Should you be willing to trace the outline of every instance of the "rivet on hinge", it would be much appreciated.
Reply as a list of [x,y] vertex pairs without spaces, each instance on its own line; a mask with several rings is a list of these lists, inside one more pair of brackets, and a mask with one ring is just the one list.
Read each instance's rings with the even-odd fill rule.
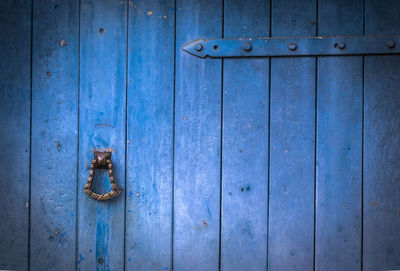
[[341,50],[345,48],[345,43],[343,42],[338,42],[340,43],[335,43],[334,46],[336,48],[342,49]]
[[195,50],[197,51],[201,51],[203,48],[203,46],[199,43],[198,42],[195,46]]
[[246,42],[247,43],[244,43],[242,48],[243,48],[244,51],[249,51],[253,48],[252,47],[250,43]]
[[386,43],[387,47],[390,48],[394,48],[395,44],[392,40],[387,40]]

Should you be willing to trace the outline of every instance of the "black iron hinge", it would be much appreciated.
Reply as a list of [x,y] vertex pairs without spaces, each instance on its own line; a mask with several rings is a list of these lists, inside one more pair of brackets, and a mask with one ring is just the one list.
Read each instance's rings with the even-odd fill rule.
[[235,38],[213,39],[201,39],[193,41],[184,46],[182,49],[187,52],[198,57],[204,58],[208,56],[213,58],[234,57],[269,57],[292,56],[318,56],[341,55],[371,55],[394,54],[400,54],[400,35],[377,35],[375,36],[337,36],[315,37],[290,37],[268,38],[263,37],[259,38]]

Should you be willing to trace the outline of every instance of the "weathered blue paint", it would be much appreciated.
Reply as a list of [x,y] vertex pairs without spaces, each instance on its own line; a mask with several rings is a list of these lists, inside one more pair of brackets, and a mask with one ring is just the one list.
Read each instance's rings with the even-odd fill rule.
[[361,263],[361,205],[361,201],[362,130],[362,57],[321,57],[318,62],[317,125],[317,149],[316,224],[316,269],[321,270],[359,270]]
[[[127,19],[127,6],[126,2],[102,0],[102,1],[82,0],[81,4],[80,31],[80,55],[79,146],[78,221],[78,254],[82,255],[83,259],[77,266],[78,270],[122,270],[124,266],[124,219],[125,213],[123,192],[115,199],[103,202],[95,201],[84,194],[83,189],[88,177],[90,163],[95,149],[111,148],[114,174],[118,186],[121,190],[125,191],[125,159],[126,87]],[[107,174],[97,174],[94,183],[94,191],[103,192],[111,190]]]
[[79,1],[71,1],[65,3],[61,1],[47,2],[34,1],[33,26],[32,63],[32,134],[31,187],[31,217],[30,232],[31,236],[30,257],[30,270],[53,270],[62,267],[71,270],[75,268],[76,231],[76,209],[77,199],[76,195],[77,177],[76,171],[77,159],[78,125],[78,61],[79,31],[76,27],[79,21]]
[[[361,270],[362,236],[362,148],[363,82],[363,57],[318,57],[317,114],[316,199],[315,265],[316,270]],[[349,1],[344,0],[333,2],[325,0],[319,0],[318,31],[320,35],[363,35],[363,0]]]
[[400,269],[400,236],[399,232],[400,222],[400,185],[398,181],[400,174],[398,163],[400,159],[400,108],[398,104],[400,97],[400,83],[398,71],[400,67],[400,56],[386,57],[369,57],[365,59],[365,124],[364,169],[364,270],[368,271],[380,269]]
[[[221,239],[221,270],[266,270],[267,252],[268,162],[268,120],[269,94],[268,90],[269,70],[269,59],[224,59],[223,64],[223,90],[222,175]],[[250,1],[230,0],[224,2],[224,36],[235,37],[248,36],[265,36],[269,34],[269,1],[259,0]]]
[[[363,174],[364,178],[363,249],[363,271],[370,271],[380,269],[400,269],[400,185],[399,181],[400,175],[398,163],[400,159],[400,112],[399,107],[400,91],[400,77],[398,72],[400,67],[400,56],[387,56],[381,57],[369,56],[365,58],[364,73],[364,161]],[[367,0],[365,10],[365,31],[367,35],[380,33],[384,34],[391,33],[400,34],[400,18],[394,14],[400,14],[400,6],[398,1],[388,0],[389,1]]]
[[174,203],[174,231],[173,242],[174,270],[218,270],[219,262],[220,195],[220,160],[221,138],[221,85],[222,81],[221,66],[221,60],[202,60],[186,53],[180,48],[186,43],[198,36],[209,37],[222,37],[222,1],[190,0],[178,0],[176,8],[176,57],[175,120]]
[[[314,220],[314,194],[315,126],[315,76],[316,62],[314,57],[305,57],[303,58],[272,58],[271,63],[270,155],[270,180],[269,231],[268,264],[269,270],[313,270]],[[310,1],[303,3],[296,1],[272,1],[272,19],[271,32],[273,36],[286,36],[315,35],[316,1]]]
[[31,0],[25,0],[14,1],[9,0],[0,1],[0,104],[0,148],[2,152],[0,160],[0,189],[1,193],[0,202],[0,269],[6,269],[27,270],[28,266],[29,213],[29,165],[30,143],[30,75],[31,69],[30,62],[31,56],[30,51],[31,29]]
[[284,59],[272,59],[271,68],[271,102],[270,181],[269,228],[269,270],[311,270],[313,266],[314,203],[314,128],[315,115],[314,111],[315,105],[315,58],[309,58],[295,59],[288,58]]
[[129,6],[129,49],[127,119],[127,153],[126,244],[126,270],[172,270],[172,238],[173,148],[174,71],[174,38],[175,22],[174,1],[147,0],[138,2]]
[[[200,38],[208,40],[232,37],[299,37],[321,35],[398,35],[400,27],[400,2],[392,0],[319,1],[265,0],[244,1],[238,0],[212,1],[205,0],[175,1],[145,0],[135,1],[104,0],[44,1],[3,0],[0,5],[0,77],[2,156],[1,175],[0,269],[35,270],[375,270],[400,269],[399,171],[397,166],[400,157],[399,56],[343,56],[325,57],[307,48],[315,57],[298,57],[200,59],[182,50],[186,43]],[[94,149],[112,148],[115,178],[123,193],[113,201],[96,202],[81,191],[89,175],[88,168]],[[110,189],[107,175],[98,171],[93,190],[103,192]],[[344,50],[356,46],[347,42]],[[392,45],[398,50],[398,41]]]

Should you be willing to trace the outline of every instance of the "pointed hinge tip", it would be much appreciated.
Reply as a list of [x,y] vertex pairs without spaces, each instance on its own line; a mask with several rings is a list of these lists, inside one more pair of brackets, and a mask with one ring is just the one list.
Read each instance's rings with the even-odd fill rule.
[[183,46],[182,49],[183,50],[195,56],[203,58],[207,57],[206,51],[205,48],[206,44],[206,40],[202,39],[198,39],[198,40],[193,41]]

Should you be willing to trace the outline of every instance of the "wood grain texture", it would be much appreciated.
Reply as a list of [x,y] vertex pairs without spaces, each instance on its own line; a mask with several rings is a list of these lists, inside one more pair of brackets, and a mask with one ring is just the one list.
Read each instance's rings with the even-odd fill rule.
[[0,269],[28,270],[29,194],[29,164],[30,142],[30,77],[31,67],[30,63],[31,57],[31,1],[25,0],[12,1],[6,0],[0,2],[0,105],[0,145],[2,152],[0,163],[0,187],[1,192],[0,203]]
[[220,193],[220,160],[221,138],[221,59],[200,59],[186,53],[180,48],[185,44],[194,39],[201,38],[222,37],[222,1],[192,0],[178,0],[176,8],[176,53],[175,128],[174,197],[174,246],[173,250],[174,258],[174,270],[218,270],[219,262]]
[[[318,57],[317,115],[317,146],[316,169],[316,219],[315,262],[316,270],[361,270],[362,232],[362,159],[363,69],[363,57]],[[318,4],[319,9],[318,29],[320,35],[363,35],[363,1],[332,1],[320,0]]]
[[[144,1],[94,0],[51,1],[3,0],[0,4],[0,117],[0,133],[3,152],[0,168],[0,183],[2,194],[0,201],[0,269],[15,270],[267,270],[275,271],[322,270],[357,270],[368,271],[400,269],[400,169],[399,56],[357,56],[200,59],[181,50],[184,45],[198,38],[287,36],[400,34],[400,2],[393,0],[312,0],[308,1],[280,0],[176,0],[148,0]],[[118,198],[103,202],[94,201],[83,192],[94,150],[111,149],[116,182],[123,192]],[[101,194],[111,189],[106,172],[97,170],[93,190]]]
[[[270,159],[270,188],[268,264],[269,270],[313,270],[314,230],[314,194],[315,126],[315,68],[316,62],[314,57],[305,57],[301,58],[287,58],[271,59]],[[272,2],[272,21],[271,30],[272,36],[311,36],[316,34],[316,1],[309,1],[302,3],[295,1],[288,1],[278,0]]]
[[129,64],[127,114],[127,183],[126,191],[127,195],[126,204],[126,270],[172,270],[172,223],[173,131],[174,87],[174,40],[175,18],[174,1],[151,0],[138,2],[129,6]]
[[[95,201],[84,194],[83,189],[88,177],[90,163],[95,149],[107,149],[112,150],[113,171],[117,185],[123,192],[125,188],[125,134],[126,112],[126,68],[127,46],[127,2],[101,0],[99,1],[85,0],[81,2],[80,57],[80,98],[79,145],[79,153],[78,222],[78,270],[122,270],[124,266],[124,193],[122,192],[117,198],[103,202]],[[94,181],[94,191],[100,193],[111,190],[107,174],[98,169]]]
[[[222,198],[221,227],[221,270],[266,270],[267,252],[268,165],[268,121],[269,93],[268,89],[269,71],[269,60],[264,58],[252,59],[241,58],[243,59],[225,59],[223,67],[223,136],[222,159]],[[269,1],[248,1],[230,0],[224,2],[224,37],[251,37],[268,36],[269,30]]]
[[377,270],[400,269],[400,234],[398,230],[400,226],[400,186],[399,181],[400,171],[398,165],[400,158],[400,108],[398,104],[400,97],[400,79],[398,72],[400,65],[400,56],[378,56],[365,58],[365,117],[364,182],[364,271]]
[[78,1],[71,1],[67,3],[60,1],[48,2],[34,1],[33,25],[32,68],[32,151],[31,194],[31,253],[30,270],[51,270],[63,268],[71,270],[75,269],[76,233],[76,196],[77,174],[78,108],[78,76],[79,16]]
[[[400,110],[399,106],[400,92],[400,77],[398,72],[400,67],[400,56],[366,56],[364,70],[364,94],[364,175],[364,213],[363,220],[364,228],[363,235],[364,243],[363,252],[364,256],[363,271],[400,269],[400,235],[399,231],[400,225],[400,185],[399,181],[400,175],[399,165],[400,155]],[[398,1],[389,0],[385,1],[367,0],[365,10],[365,35],[382,34],[400,34],[400,20],[398,15],[400,11],[400,6]]]
[[361,270],[361,213],[361,201],[362,144],[362,57],[320,57],[318,62],[317,139],[317,176],[316,221],[316,270]]

